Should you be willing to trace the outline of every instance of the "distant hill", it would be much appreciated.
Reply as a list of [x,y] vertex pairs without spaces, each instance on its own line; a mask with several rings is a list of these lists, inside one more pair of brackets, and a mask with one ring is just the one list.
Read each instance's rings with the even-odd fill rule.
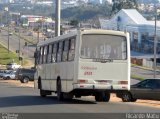
[[94,18],[98,16],[104,16],[106,17],[111,15],[111,6],[107,4],[102,4],[104,5],[90,5],[80,6],[69,8],[65,8],[67,9],[62,10],[62,15],[61,15],[63,19],[72,19],[85,20]]

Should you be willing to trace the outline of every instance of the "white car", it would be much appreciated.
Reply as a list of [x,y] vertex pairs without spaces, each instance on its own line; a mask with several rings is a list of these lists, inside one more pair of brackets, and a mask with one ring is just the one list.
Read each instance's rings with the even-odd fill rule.
[[12,71],[13,70],[0,70],[0,78],[3,78],[3,75]]
[[13,71],[9,72],[8,72],[4,74],[3,73],[3,78],[4,80],[15,79],[15,72]]
[[9,69],[17,69],[21,67],[21,65],[19,65],[16,63],[10,63],[6,65],[6,68]]

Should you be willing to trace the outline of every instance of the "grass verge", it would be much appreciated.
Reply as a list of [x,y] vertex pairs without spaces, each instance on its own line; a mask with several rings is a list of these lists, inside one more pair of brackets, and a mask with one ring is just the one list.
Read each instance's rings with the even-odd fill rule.
[[135,75],[132,74],[131,77],[132,79],[143,80],[146,78]]
[[6,65],[5,64],[15,61],[14,62],[18,63],[19,61],[17,56],[16,53],[11,52],[11,50],[8,54],[8,49],[7,49],[0,44],[0,64]]

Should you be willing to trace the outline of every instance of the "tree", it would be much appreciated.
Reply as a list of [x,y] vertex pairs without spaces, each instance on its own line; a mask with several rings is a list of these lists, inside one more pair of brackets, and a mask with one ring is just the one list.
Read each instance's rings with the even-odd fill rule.
[[79,22],[80,21],[73,19],[75,20],[71,20],[70,23],[70,25],[72,25],[76,27],[78,26]]
[[113,14],[114,14],[121,10],[122,9],[137,9],[138,6],[137,1],[138,0],[113,0],[112,13]]

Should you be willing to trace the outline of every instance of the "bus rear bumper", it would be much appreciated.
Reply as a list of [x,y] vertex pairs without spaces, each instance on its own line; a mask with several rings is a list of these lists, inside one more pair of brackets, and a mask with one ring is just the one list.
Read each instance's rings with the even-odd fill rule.
[[92,90],[96,89],[105,90],[111,90],[109,91],[113,90],[111,91],[118,90],[129,90],[129,89],[128,85],[117,85],[105,84],[101,85],[103,84],[73,84],[73,89],[94,89]]
[[108,89],[112,89],[112,86],[111,85],[107,85],[95,84],[74,84],[73,87],[75,89],[94,89],[92,90],[97,89],[101,89],[105,90]]

